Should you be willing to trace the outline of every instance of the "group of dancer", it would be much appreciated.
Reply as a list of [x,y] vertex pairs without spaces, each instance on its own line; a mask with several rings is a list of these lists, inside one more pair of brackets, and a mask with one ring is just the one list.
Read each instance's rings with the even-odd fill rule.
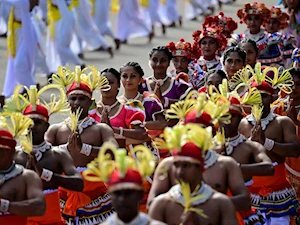
[[[280,6],[268,8],[261,2],[248,3],[236,13],[242,22],[248,26],[243,34],[233,34],[239,24],[223,13],[206,17],[201,29],[191,34],[194,42],[190,43],[182,39],[152,49],[149,53],[149,64],[153,72],[152,76],[145,78],[143,69],[138,62],[129,62],[118,68],[106,68],[102,70],[78,63],[74,70],[60,64],[52,74],[47,85],[41,88],[36,85],[16,85],[6,103],[0,116],[0,224],[18,225],[101,224],[139,225],[156,224],[255,225],[300,225],[300,169],[299,165],[300,147],[299,137],[300,103],[300,68],[299,37],[299,0],[286,0]],[[67,118],[56,124],[50,124],[50,117],[57,113],[66,114]],[[57,13],[64,1],[57,1],[57,8],[49,1],[53,11],[50,18],[60,18]],[[10,55],[16,50],[10,38]],[[168,70],[172,62],[175,66],[173,71]],[[122,84],[124,94],[118,93]],[[71,1],[70,5],[76,7],[76,1]],[[20,24],[26,27],[26,21]]]

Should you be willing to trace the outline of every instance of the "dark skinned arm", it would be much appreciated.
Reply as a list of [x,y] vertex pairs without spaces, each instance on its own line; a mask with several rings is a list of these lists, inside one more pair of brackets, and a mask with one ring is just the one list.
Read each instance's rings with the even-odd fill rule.
[[26,178],[27,200],[15,202],[10,202],[8,211],[9,213],[21,216],[29,217],[30,216],[43,216],[46,210],[46,204],[42,186],[42,181],[34,171],[26,170],[23,172]]
[[154,198],[159,195],[165,193],[170,189],[172,185],[170,181],[169,174],[172,171],[170,171],[173,164],[173,157],[169,157],[164,159],[163,159],[158,165],[155,171],[152,184],[151,187],[148,197],[147,202],[147,206],[149,207]]
[[45,134],[44,139],[45,137],[45,141],[49,142],[49,143],[53,145],[51,146],[56,146],[59,144],[57,143],[56,142],[56,135],[58,131],[58,126],[60,125],[56,124],[54,124],[50,126]]
[[237,211],[242,211],[249,210],[251,206],[249,195],[247,188],[245,186],[244,181],[241,170],[240,169],[236,161],[232,159],[228,159],[227,167],[228,181],[229,189],[232,195],[230,198],[232,201]]
[[[253,157],[255,161],[255,163],[249,164],[240,164],[240,167],[242,171],[243,175],[250,176],[271,176],[274,174],[274,170],[273,165],[271,160],[267,155],[263,146],[259,143],[251,141],[251,145],[253,154]],[[250,142],[249,140],[248,143]]]
[[167,125],[167,123],[163,114],[164,113],[160,113],[156,115],[156,120],[154,121],[146,121],[145,126],[148,130],[163,130]]
[[68,151],[58,149],[57,151],[56,149],[57,157],[60,160],[60,164],[62,168],[65,175],[58,174],[54,173],[52,179],[55,183],[62,187],[70,190],[77,191],[79,192],[83,190],[84,186],[84,183],[82,178],[79,172],[75,168],[73,160]]
[[221,220],[220,218],[221,225],[238,225],[238,223],[237,219],[235,215],[235,210],[234,206],[228,197],[220,193],[217,194],[223,195],[219,198],[218,205],[220,208],[221,216]]
[[[144,142],[144,141],[148,141],[148,135],[145,129],[141,127],[139,126],[141,125],[136,125],[132,128],[134,129],[123,129],[123,136],[130,139],[138,140]],[[120,134],[120,128],[114,127],[112,127],[114,133]]]

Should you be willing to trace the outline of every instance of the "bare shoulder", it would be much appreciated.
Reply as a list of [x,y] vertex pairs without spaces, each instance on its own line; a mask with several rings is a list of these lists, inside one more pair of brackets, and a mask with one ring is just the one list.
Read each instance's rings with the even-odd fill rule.
[[251,148],[252,150],[255,149],[264,149],[263,145],[262,145],[258,142],[252,141],[247,139],[244,143],[248,146],[247,147]]
[[239,126],[240,126],[243,125],[241,126],[245,125],[249,125],[249,123],[247,119],[248,118],[243,118],[241,121]]
[[286,125],[287,123],[292,124],[294,124],[292,120],[292,119],[287,116],[276,116],[275,120],[279,122],[277,123],[283,124],[281,125]]
[[55,156],[70,157],[71,157],[68,151],[57,146],[53,147],[52,148],[53,153],[54,151]]
[[236,164],[236,160],[229,156],[220,155],[219,153],[218,158],[218,162],[224,163],[225,165],[229,165]]
[[27,154],[21,149],[17,147],[14,155],[14,159],[16,163],[21,165],[25,167],[29,158],[29,155]]
[[111,130],[112,128],[108,125],[104,123],[95,123],[93,127],[94,127],[100,130]]
[[160,208],[164,208],[168,202],[170,198],[169,195],[169,193],[164,193],[162,194],[161,194],[154,198],[151,204],[150,208],[154,208],[158,207]]
[[53,132],[51,133],[56,132],[60,129],[58,128],[60,128],[64,125],[66,124],[63,122],[59,122],[61,123],[58,123],[50,125],[50,127],[49,127],[47,132]]
[[32,170],[26,169],[24,169],[23,172],[23,176],[24,176],[26,180],[32,181],[33,179],[36,180],[36,179],[40,180],[40,179],[36,172]]

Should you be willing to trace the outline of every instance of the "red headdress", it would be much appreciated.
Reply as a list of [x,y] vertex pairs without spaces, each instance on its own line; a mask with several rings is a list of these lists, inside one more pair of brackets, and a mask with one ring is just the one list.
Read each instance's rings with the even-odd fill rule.
[[12,135],[9,131],[5,130],[0,130],[0,148],[13,149],[15,149],[17,141],[16,143],[16,140],[14,138],[13,133]]
[[181,56],[186,57],[186,58],[191,60],[198,59],[200,56],[200,50],[198,44],[196,43],[191,44],[190,42],[186,42],[182,37],[178,43],[171,42],[166,46],[171,52],[174,57],[177,56]]
[[271,19],[277,19],[280,24],[280,29],[285,29],[288,25],[289,19],[289,15],[287,13],[283,12],[282,11],[281,9],[276,7],[272,6],[270,11],[271,13],[270,18],[269,16],[268,20]]
[[216,16],[207,16],[202,26],[205,27],[221,27],[225,33],[226,35],[226,37],[230,37],[230,36],[237,28],[238,27],[237,22],[236,22],[230,17],[226,17],[223,12],[221,12]]
[[245,23],[245,21],[248,15],[259,15],[265,23],[269,17],[271,13],[269,9],[266,7],[264,3],[261,3],[255,2],[251,4],[249,3],[245,4],[244,8],[238,10],[237,15],[240,19],[241,24],[242,23]]
[[127,151],[124,149],[118,149],[110,143],[106,142],[102,146],[97,158],[93,161],[87,165],[88,170],[84,171],[83,175],[87,180],[92,181],[103,181],[107,183],[109,191],[112,192],[118,190],[130,189],[137,190],[143,190],[143,178],[151,175],[155,169],[155,165],[154,158],[150,150],[146,147],[142,145],[135,146],[130,152],[135,156],[127,156]]
[[[52,76],[52,82],[60,85],[66,89],[66,94],[68,95],[75,94],[79,94],[87,96],[87,97],[92,98],[93,91],[97,89],[105,90],[109,90],[110,88],[108,81],[95,67],[89,66],[81,70],[80,66],[75,66],[75,72],[71,72],[68,68],[64,67],[59,67],[57,73]],[[91,71],[87,74],[84,73],[89,70]]]
[[225,50],[225,49],[227,45],[227,39],[226,37],[223,33],[223,28],[221,27],[213,27],[203,26],[203,27],[202,31],[198,30],[194,32],[192,36],[193,36],[194,41],[198,43],[200,45],[201,40],[206,37],[214,38],[213,39],[217,41],[218,46],[221,51]]

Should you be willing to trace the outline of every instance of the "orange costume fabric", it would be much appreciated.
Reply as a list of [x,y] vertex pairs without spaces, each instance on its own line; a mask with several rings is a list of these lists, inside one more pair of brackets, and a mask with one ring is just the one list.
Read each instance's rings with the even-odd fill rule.
[[68,224],[77,224],[76,221],[77,219],[79,224],[96,224],[93,222],[102,223],[109,216],[113,213],[113,208],[111,202],[111,198],[107,191],[106,185],[102,182],[90,182],[84,179],[84,188],[82,192],[77,192],[64,189],[60,187],[59,193],[60,197],[60,201],[62,209],[62,215],[65,220]]
[[34,217],[29,217],[28,220],[28,225],[62,225],[66,224],[64,223],[61,215],[59,197],[58,190],[55,190],[57,191],[47,193],[47,192],[45,193],[46,201],[46,214],[45,212],[44,216]]
[[273,176],[269,176],[253,177],[254,183],[250,189],[251,193],[252,206],[253,206],[261,212],[266,214],[266,218],[268,219],[271,217],[296,216],[296,210],[298,206],[298,202],[296,198],[296,194],[294,190],[291,185],[286,178],[285,173],[285,168],[284,164],[277,164],[273,163],[275,172]]
[[27,217],[23,217],[14,215],[7,214],[9,215],[0,215],[0,224],[7,225],[5,224],[10,225],[27,225]]

